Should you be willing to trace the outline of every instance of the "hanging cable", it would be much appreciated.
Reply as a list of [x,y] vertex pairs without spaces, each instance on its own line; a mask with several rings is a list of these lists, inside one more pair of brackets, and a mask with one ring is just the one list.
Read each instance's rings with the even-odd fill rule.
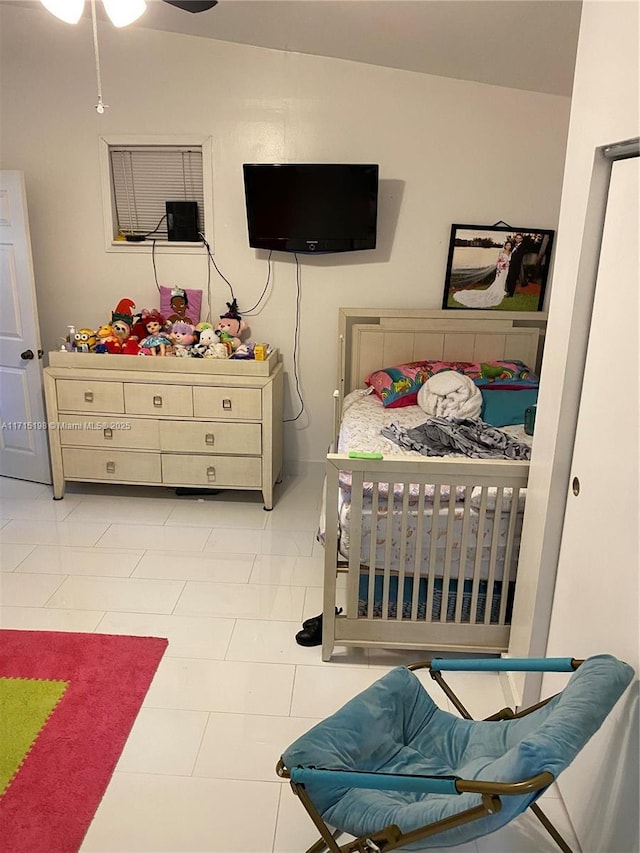
[[268,273],[266,282],[262,292],[257,302],[252,308],[245,310],[241,312],[243,316],[253,316],[253,314],[261,303],[267,291],[270,282],[271,274],[271,264],[272,250],[270,250],[268,257]]
[[300,267],[297,253],[294,253],[296,264],[296,308],[294,338],[293,357],[293,363],[296,392],[298,396],[301,406],[300,412],[294,418],[284,419],[284,423],[291,423],[297,421],[301,416],[305,410],[304,401],[300,389],[298,359],[300,323],[301,288],[300,285]]
[[150,236],[158,231],[162,223],[167,217],[166,213],[162,217],[156,226],[152,231],[147,232],[143,235],[140,236],[146,237]]
[[231,293],[232,299],[235,299],[235,295],[231,284],[228,280],[223,274],[218,267],[214,259],[210,249],[210,246],[202,232],[198,232],[199,236],[202,240],[206,248],[209,259],[220,276],[224,280],[228,286]]
[[94,107],[99,114],[103,114],[109,105],[103,103],[102,94],[101,74],[97,30],[97,20],[95,6],[95,0],[91,0],[92,25],[93,31],[94,54],[96,70],[98,102]]
[[157,273],[155,258],[155,251],[156,241],[155,238],[152,242],[152,261],[154,276],[155,284],[159,294],[161,292],[158,280]]

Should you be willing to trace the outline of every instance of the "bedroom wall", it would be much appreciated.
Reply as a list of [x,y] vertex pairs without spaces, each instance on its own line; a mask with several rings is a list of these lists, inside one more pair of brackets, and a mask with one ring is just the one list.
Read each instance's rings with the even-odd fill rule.
[[[111,106],[102,117],[95,112],[96,88],[90,24],[87,20],[72,28],[39,9],[1,6],[1,166],[25,171],[44,349],[54,348],[69,323],[94,326],[106,320],[120,297],[131,296],[140,308],[157,302],[150,254],[107,254],[103,242],[98,143],[99,135],[207,133],[213,137],[214,220],[211,234],[216,263],[233,285],[241,307],[255,303],[267,279],[266,255],[247,246],[241,163],[277,161],[380,163],[379,247],[374,251],[337,256],[301,257],[300,385],[306,413],[285,430],[285,456],[289,462],[321,460],[329,443],[332,393],[335,384],[337,312],[339,306],[440,307],[451,223],[491,224],[501,219],[519,226],[557,228],[570,99],[312,56],[306,56],[131,27],[118,31],[105,22],[99,25],[104,101]],[[270,342],[282,351],[287,375],[286,418],[299,412],[292,371],[296,300],[296,268],[293,257],[275,253],[270,296],[261,314],[251,320],[252,337]],[[204,250],[194,256],[157,253],[159,283],[206,289],[207,265]],[[230,295],[226,283],[212,270],[212,315],[221,314]]]
[[[639,4],[622,0],[590,0],[584,4],[579,37],[559,229],[553,275],[544,360],[555,368],[544,372],[537,409],[534,448],[527,499],[527,517],[523,533],[513,625],[509,652],[511,656],[545,655],[574,437],[591,312],[592,293],[581,284],[578,272],[596,147],[630,139],[640,135],[640,81],[638,74],[640,55]],[[533,682],[524,702],[532,701],[537,692]]]

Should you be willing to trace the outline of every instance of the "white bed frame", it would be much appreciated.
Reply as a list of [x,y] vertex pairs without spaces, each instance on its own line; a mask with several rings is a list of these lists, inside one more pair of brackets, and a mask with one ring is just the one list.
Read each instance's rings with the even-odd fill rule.
[[[400,521],[401,531],[405,530],[408,502],[409,484],[463,486],[482,486],[483,490],[479,508],[472,510],[468,499],[464,501],[461,550],[465,552],[468,518],[473,511],[483,525],[492,514],[488,510],[488,489],[497,489],[495,514],[508,513],[508,529],[503,561],[507,567],[518,558],[513,546],[518,502],[512,499],[507,510],[506,489],[513,489],[514,496],[528,484],[528,462],[388,457],[381,460],[350,459],[348,455],[335,453],[343,397],[352,390],[364,387],[364,377],[373,370],[418,359],[440,359],[448,361],[481,361],[516,358],[539,371],[546,318],[545,313],[418,310],[339,309],[338,389],[334,393],[335,411],[333,441],[326,462],[325,559],[322,660],[330,661],[335,645],[450,651],[499,653],[508,649],[510,627],[506,612],[506,594],[501,597],[498,622],[491,621],[488,607],[482,620],[462,619],[461,598],[456,602],[454,619],[447,621],[445,606],[436,620],[432,616],[433,580],[441,577],[446,591],[452,573],[453,515],[449,513],[442,560],[436,564],[434,548],[423,554],[417,546],[417,560],[429,586],[425,616],[417,618],[417,576],[414,572],[414,598],[409,619],[398,607],[395,615],[373,616],[371,609],[359,616],[359,601],[361,532],[355,520],[362,518],[363,483],[374,483],[373,514],[377,513],[377,484],[403,484],[404,497]],[[352,497],[349,560],[347,564],[339,553],[338,480],[340,471],[350,471],[352,480]],[[382,564],[376,564],[376,575],[382,578],[385,603],[388,598],[390,579],[395,576],[400,590],[410,574],[392,566],[388,547]],[[491,537],[487,582],[492,589],[493,581],[501,577],[497,561],[497,524]],[[337,575],[347,573],[345,614],[336,617]],[[472,575],[464,571],[473,588],[471,610],[474,615],[480,584],[480,563],[476,559]],[[446,509],[449,501],[436,498],[433,513]],[[369,609],[373,600],[372,572],[369,585]]]

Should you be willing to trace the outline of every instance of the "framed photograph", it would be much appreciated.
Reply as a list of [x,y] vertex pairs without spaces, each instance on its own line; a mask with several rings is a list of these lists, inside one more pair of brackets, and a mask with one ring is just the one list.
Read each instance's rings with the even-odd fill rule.
[[442,309],[468,309],[514,311],[542,311],[555,231],[522,227],[515,228],[502,224],[493,226],[481,226],[462,224],[452,224]]

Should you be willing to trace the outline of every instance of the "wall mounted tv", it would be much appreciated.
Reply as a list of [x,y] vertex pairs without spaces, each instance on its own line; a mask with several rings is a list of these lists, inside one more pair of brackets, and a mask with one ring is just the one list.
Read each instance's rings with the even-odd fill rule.
[[341,252],[376,248],[378,183],[378,165],[364,164],[243,164],[249,245],[254,248],[305,253]]

